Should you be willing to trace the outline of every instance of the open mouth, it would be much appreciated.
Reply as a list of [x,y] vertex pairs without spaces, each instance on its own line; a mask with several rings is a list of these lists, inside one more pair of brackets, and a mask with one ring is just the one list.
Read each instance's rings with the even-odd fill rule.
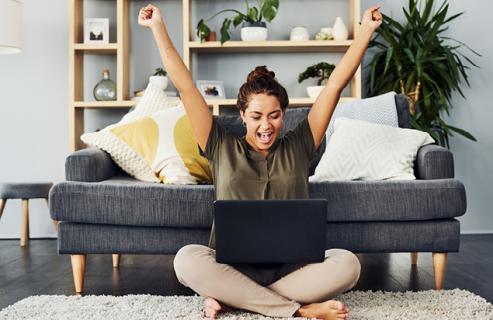
[[263,144],[269,144],[271,141],[273,136],[272,132],[264,132],[262,133],[258,132],[257,135],[259,141]]

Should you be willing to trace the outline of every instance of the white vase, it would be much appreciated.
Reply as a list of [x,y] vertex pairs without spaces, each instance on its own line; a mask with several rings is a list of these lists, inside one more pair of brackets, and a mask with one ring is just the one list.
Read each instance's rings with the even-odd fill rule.
[[337,17],[334,24],[332,28],[332,34],[334,38],[334,40],[342,41],[343,40],[347,40],[348,38],[348,30],[341,17]]
[[241,29],[241,40],[244,41],[263,41],[267,40],[268,36],[268,33],[265,22],[259,22],[261,23],[249,24],[244,23],[242,28]]
[[168,82],[168,78],[165,76],[152,76],[149,78],[149,82],[155,86],[163,90],[164,90],[167,88]]
[[290,33],[290,40],[293,41],[305,41],[309,40],[309,32],[307,28],[303,26],[295,26],[297,27],[293,27]]
[[315,100],[321,92],[325,87],[326,86],[310,86],[306,88],[308,96],[312,99]]

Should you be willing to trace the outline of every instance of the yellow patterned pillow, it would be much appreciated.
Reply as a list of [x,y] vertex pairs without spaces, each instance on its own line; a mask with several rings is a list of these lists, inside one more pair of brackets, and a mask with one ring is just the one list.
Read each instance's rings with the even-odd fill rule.
[[[207,159],[201,156],[188,118],[182,105],[176,107],[172,107],[133,121],[114,126],[103,132],[96,132],[91,135],[99,135],[99,147],[108,152],[121,167],[130,174],[140,180],[176,184],[212,183],[212,178]],[[94,140],[87,136],[91,134],[86,134],[86,140]]]

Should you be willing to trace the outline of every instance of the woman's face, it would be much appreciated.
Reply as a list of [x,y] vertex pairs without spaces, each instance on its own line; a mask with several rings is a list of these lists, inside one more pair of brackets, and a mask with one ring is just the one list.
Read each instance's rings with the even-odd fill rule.
[[278,98],[261,93],[262,94],[253,94],[250,98],[248,106],[245,111],[241,111],[240,114],[246,125],[247,132],[246,139],[250,146],[257,152],[267,153],[269,149],[275,141],[281,131],[283,124],[283,113]]

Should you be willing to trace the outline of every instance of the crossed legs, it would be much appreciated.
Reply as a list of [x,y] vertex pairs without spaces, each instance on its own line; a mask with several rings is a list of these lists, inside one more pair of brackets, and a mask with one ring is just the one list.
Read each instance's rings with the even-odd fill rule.
[[289,273],[281,269],[293,268],[293,265],[285,265],[273,272],[286,275],[267,285],[261,280],[268,271],[259,270],[257,277],[252,273],[256,270],[251,268],[246,272],[249,276],[230,265],[217,263],[215,259],[215,250],[201,245],[187,245],[179,250],[175,257],[174,267],[178,280],[184,285],[192,289],[203,297],[210,297],[232,307],[255,312],[268,316],[279,317],[289,317],[295,315],[302,305],[307,304],[322,302],[352,288],[358,280],[360,271],[360,264],[355,255],[348,251],[339,249],[326,250],[326,258],[324,262],[297,267]]

